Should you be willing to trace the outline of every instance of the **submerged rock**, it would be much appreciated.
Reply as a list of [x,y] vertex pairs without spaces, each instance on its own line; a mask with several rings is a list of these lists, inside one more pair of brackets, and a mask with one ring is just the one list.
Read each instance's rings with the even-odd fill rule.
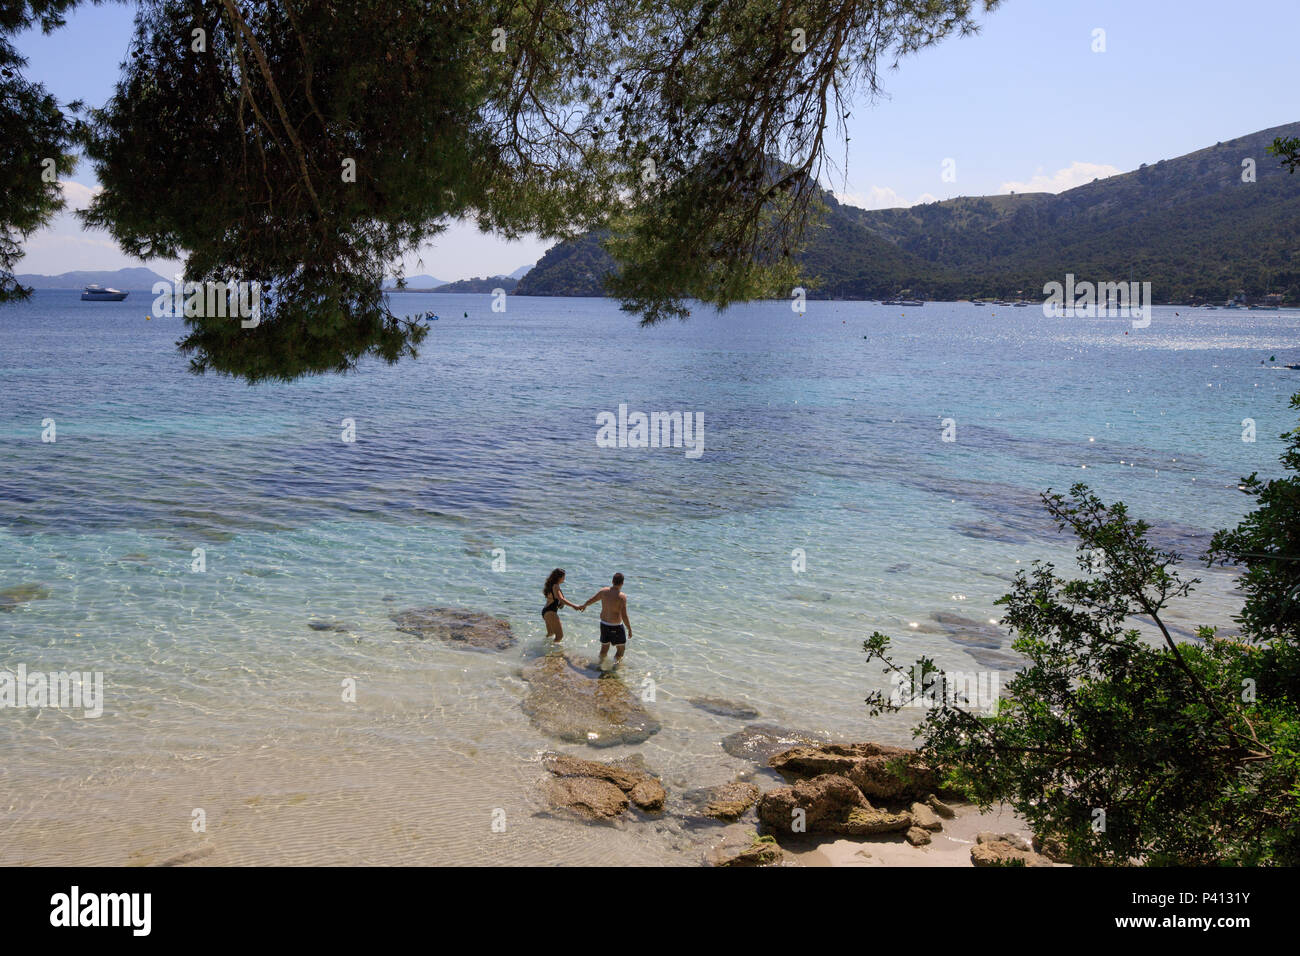
[[467,648],[490,650],[503,650],[517,644],[508,621],[468,609],[427,606],[393,613],[390,617],[400,631],[425,639],[436,638],[446,643]]
[[328,631],[345,633],[351,631],[349,626],[340,622],[314,619],[307,622],[309,628],[319,632]]
[[743,720],[753,720],[761,716],[759,712],[745,704],[720,698],[704,697],[689,698],[690,703],[697,708],[716,715]]
[[523,676],[530,686],[521,704],[523,711],[540,731],[562,741],[600,747],[642,743],[661,729],[661,724],[643,705],[617,675],[612,673],[597,677],[588,676],[559,654],[551,654],[531,662],[524,668]]
[[766,826],[783,833],[801,832],[856,836],[905,831],[913,826],[912,816],[906,812],[895,813],[874,808],[861,791],[848,778],[835,774],[823,774],[808,780],[802,780],[789,787],[773,790],[763,794],[758,803],[758,816]]
[[0,590],[0,611],[10,612],[22,604],[38,600],[46,600],[50,598],[52,593],[48,587],[39,583],[25,583]]
[[737,780],[722,785],[694,790],[684,794],[684,800],[697,808],[701,816],[729,822],[737,820],[747,812],[757,801],[760,795],[760,789],[750,782]]
[[816,746],[824,742],[825,738],[809,732],[789,730],[768,724],[752,724],[724,738],[722,742],[723,749],[732,756],[758,763],[765,763],[776,754],[794,747],[805,746]]
[[971,648],[998,649],[1002,647],[1004,639],[1002,632],[994,625],[947,612],[940,611],[932,614],[932,619],[939,624],[948,638],[955,643]]
[[923,800],[937,788],[938,779],[933,770],[918,762],[916,752],[910,749],[865,742],[850,744],[829,744],[813,747],[797,747],[775,755],[769,761],[769,765],[788,780],[808,779],[825,774],[838,774],[848,779],[867,797],[886,800]]
[[543,783],[543,791],[551,811],[574,816],[587,821],[612,823],[632,805],[648,813],[657,813],[663,810],[666,802],[666,792],[659,779],[640,767],[634,759],[606,763],[596,762],[561,754],[550,753],[543,756],[543,766],[554,776]]

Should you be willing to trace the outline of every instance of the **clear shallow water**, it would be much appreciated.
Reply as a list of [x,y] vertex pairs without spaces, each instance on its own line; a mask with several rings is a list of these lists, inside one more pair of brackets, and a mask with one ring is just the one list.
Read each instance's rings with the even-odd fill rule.
[[[39,582],[50,595],[0,614],[0,668],[103,670],[106,712],[95,721],[53,710],[0,709],[2,862],[157,862],[197,851],[205,862],[696,862],[699,850],[671,827],[587,828],[534,816],[538,756],[547,749],[586,750],[547,739],[520,712],[522,663],[543,648],[540,583],[553,565],[568,569],[567,596],[581,602],[618,569],[627,574],[635,636],[622,678],[639,691],[652,679],[662,731],[639,747],[588,751],[599,760],[637,751],[676,789],[727,781],[746,765],[723,754],[718,741],[742,724],[691,707],[689,697],[717,696],[748,702],[768,721],[849,738],[906,741],[914,715],[870,721],[861,700],[882,678],[862,662],[861,639],[877,628],[896,636],[899,648],[968,671],[984,666],[932,624],[935,611],[988,621],[1016,569],[1039,557],[1068,563],[1070,551],[1042,518],[1036,493],[1082,480],[1161,522],[1160,537],[1192,555],[1245,508],[1235,480],[1250,471],[1273,472],[1300,373],[1260,369],[1260,359],[1296,361],[1300,322],[1294,314],[1156,309],[1150,328],[1133,331],[1126,320],[1045,319],[1039,310],[814,302],[798,317],[783,303],[760,303],[643,331],[609,301],[511,298],[505,315],[490,312],[490,296],[397,295],[396,309],[440,313],[417,361],[335,377],[258,387],[187,373],[175,320],[143,320],[151,299],[139,291],[122,303],[79,303],[74,292],[37,292],[32,302],[0,310],[0,589]],[[388,614],[423,603],[465,607],[508,618],[521,645],[498,655],[460,651],[397,633]],[[701,412],[706,450],[597,448],[596,416],[626,402],[631,410]],[[1230,625],[1231,579],[1201,572],[1206,581],[1177,621]],[[563,612],[571,652],[587,657],[596,651],[596,612]],[[357,679],[357,703],[341,702],[340,680]],[[347,632],[311,631],[312,619],[338,620]],[[192,548],[206,549],[206,572],[190,573]],[[1241,442],[1242,418],[1256,420],[1258,441]],[[956,419],[957,442],[941,442],[942,419]],[[490,832],[494,809],[506,810],[507,833]],[[207,812],[207,833],[191,831],[193,808]],[[40,441],[44,418],[56,420],[57,442]],[[356,420],[356,442],[340,441],[343,418]],[[792,549],[806,550],[807,572],[792,572]],[[506,571],[492,571],[493,549],[505,549]]]

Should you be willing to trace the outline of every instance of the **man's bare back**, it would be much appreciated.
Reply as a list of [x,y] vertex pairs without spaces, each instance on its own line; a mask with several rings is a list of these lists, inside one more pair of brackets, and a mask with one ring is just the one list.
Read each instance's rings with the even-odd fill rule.
[[601,589],[596,596],[601,602],[601,619],[606,622],[612,624],[626,623],[627,615],[627,601],[626,594],[619,588],[610,586]]
[[632,631],[627,609],[628,604],[626,595],[622,590],[623,574],[614,574],[612,585],[601,589],[592,597],[582,605],[582,609],[599,600],[601,604],[600,627],[600,637],[601,643],[600,660],[603,662],[611,645],[617,647],[616,662],[621,661],[626,649],[626,642],[631,636]]

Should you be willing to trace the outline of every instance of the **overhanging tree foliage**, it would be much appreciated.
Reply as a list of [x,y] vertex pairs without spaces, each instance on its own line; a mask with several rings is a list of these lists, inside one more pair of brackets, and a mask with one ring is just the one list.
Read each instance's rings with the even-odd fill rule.
[[23,256],[22,241],[32,232],[47,223],[65,205],[58,177],[73,172],[76,161],[71,151],[75,125],[45,88],[22,75],[27,61],[18,54],[11,41],[12,34],[37,26],[47,32],[64,25],[64,16],[77,0],[39,0],[28,3],[0,3],[0,181],[4,184],[0,191],[0,303],[28,298],[31,290],[20,285],[13,276],[15,264]]
[[973,10],[993,8],[999,0],[550,0],[429,4],[407,0],[350,0],[338,3],[147,0],[139,5],[135,41],[113,99],[90,116],[86,148],[104,188],[83,219],[108,230],[125,250],[139,256],[184,256],[187,281],[260,281],[270,290],[257,328],[196,315],[182,344],[194,366],[256,380],[351,368],[366,354],[392,361],[415,350],[424,329],[390,314],[379,288],[386,267],[461,216],[503,236],[569,237],[600,225],[611,228],[610,247],[623,265],[615,294],[646,323],[685,313],[691,297],[721,306],[761,294],[787,294],[795,271],[790,259],[815,208],[808,184],[824,171],[826,131],[845,118],[855,94],[875,92],[878,68],[945,37],[974,30]]

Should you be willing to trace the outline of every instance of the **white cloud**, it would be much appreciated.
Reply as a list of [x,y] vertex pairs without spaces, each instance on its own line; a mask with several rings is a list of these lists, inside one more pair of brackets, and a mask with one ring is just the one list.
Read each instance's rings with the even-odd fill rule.
[[53,217],[49,224],[33,233],[23,244],[24,254],[15,268],[15,272],[57,275],[67,271],[90,270],[110,270],[144,265],[167,277],[176,271],[180,264],[161,259],[144,263],[122,252],[106,231],[85,229],[73,212],[86,208],[94,196],[103,190],[101,186],[89,186],[73,181],[59,181],[67,206]]
[[844,204],[864,209],[906,208],[914,205],[936,201],[936,197],[926,192],[914,200],[907,200],[890,187],[871,186],[866,192],[851,192],[835,193],[836,199]]
[[94,196],[103,191],[102,187],[97,185],[92,188],[73,181],[60,181],[59,183],[68,209],[78,210],[87,208]]
[[1001,193],[1015,192],[1020,193],[1042,192],[1058,193],[1090,182],[1094,179],[1108,177],[1122,172],[1118,168],[1110,165],[1074,161],[1067,167],[1048,175],[1039,167],[1034,176],[1026,181],[1004,182],[1001,187]]

